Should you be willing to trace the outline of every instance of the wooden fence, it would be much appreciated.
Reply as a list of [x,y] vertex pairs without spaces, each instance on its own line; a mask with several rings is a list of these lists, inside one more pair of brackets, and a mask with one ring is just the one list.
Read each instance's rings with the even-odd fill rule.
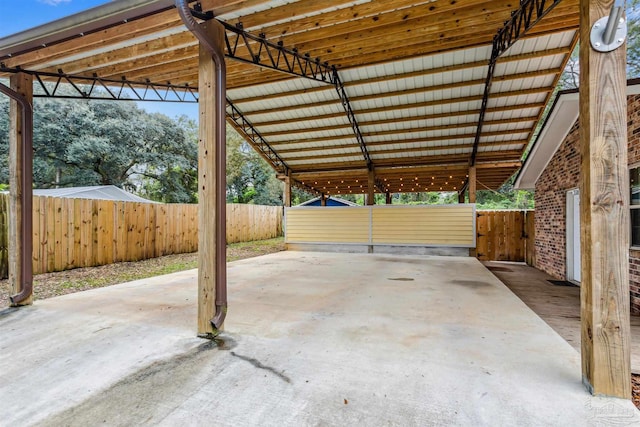
[[477,236],[476,255],[478,259],[485,261],[513,261],[522,262],[526,261],[529,265],[533,265],[535,261],[534,211],[477,211]]
[[[34,274],[107,264],[125,261],[136,261],[170,254],[196,252],[198,244],[198,218],[197,205],[183,204],[162,204],[42,197],[33,198],[33,264]],[[282,207],[229,204],[227,208],[227,243],[273,238],[282,235]],[[8,273],[7,263],[8,253],[8,195],[0,193],[0,278],[6,278]]]

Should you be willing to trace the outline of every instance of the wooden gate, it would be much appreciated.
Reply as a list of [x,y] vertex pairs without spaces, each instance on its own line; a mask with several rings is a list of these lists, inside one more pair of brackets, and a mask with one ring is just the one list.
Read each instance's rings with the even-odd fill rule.
[[516,262],[533,261],[534,257],[533,236],[534,231],[533,224],[534,211],[477,211],[477,235],[476,254],[477,258],[483,261],[512,261]]

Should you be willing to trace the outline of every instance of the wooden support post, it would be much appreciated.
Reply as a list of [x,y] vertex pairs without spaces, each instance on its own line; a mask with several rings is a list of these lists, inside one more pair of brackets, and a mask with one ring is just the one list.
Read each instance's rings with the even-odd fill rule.
[[392,203],[392,193],[387,192],[386,195],[386,203],[387,205],[391,205]]
[[[31,239],[33,236],[22,236],[22,221],[23,217],[22,194],[24,190],[22,186],[23,178],[23,169],[22,165],[24,153],[24,148],[22,144],[22,133],[24,132],[22,120],[22,109],[17,101],[11,100],[10,105],[9,158],[9,185],[10,189],[9,216],[9,249],[8,265],[9,273],[9,279],[12,295],[20,294],[22,287],[22,269],[23,263],[31,263],[33,258],[25,259],[21,256],[23,239]],[[33,97],[33,79],[31,75],[20,73],[10,75],[10,87],[31,102]],[[33,301],[33,297],[31,296],[18,305],[30,305]]]
[[476,166],[471,166],[469,169],[469,175],[468,180],[469,184],[468,188],[469,196],[469,203],[476,203],[476,183],[477,185],[476,176]]
[[320,198],[321,206],[326,206],[327,204],[327,196],[325,194],[321,194]]
[[[217,203],[226,203],[226,200],[216,200],[216,136],[215,109],[215,92],[216,88],[215,73],[215,65],[210,53],[201,45],[199,49],[199,111],[198,184],[199,210],[198,214],[199,236],[198,267],[198,335],[206,336],[215,332],[211,322],[215,312],[216,288],[216,268],[226,268],[226,266],[216,266],[217,257],[215,215]],[[214,20],[205,22],[202,27],[213,42],[219,44],[224,50],[224,27]]]
[[458,193],[458,203],[461,204],[465,203],[465,193],[466,192],[462,191]]
[[629,186],[627,153],[626,45],[607,53],[595,52],[590,43],[590,31],[595,21],[609,14],[612,1],[580,0],[580,140],[582,163],[580,184],[581,200],[580,204],[582,281],[581,286],[581,347],[583,383],[592,394],[631,399],[630,371],[629,274],[628,260],[629,238]]
[[375,203],[375,173],[373,169],[368,170],[368,185],[366,199],[366,205],[374,205]]
[[286,207],[291,207],[292,194],[291,177],[291,172],[289,169],[284,179],[284,184],[283,205]]

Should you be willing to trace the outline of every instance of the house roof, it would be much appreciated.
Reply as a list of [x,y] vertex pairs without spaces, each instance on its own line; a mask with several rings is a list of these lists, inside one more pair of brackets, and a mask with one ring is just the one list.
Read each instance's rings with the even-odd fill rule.
[[[555,6],[498,59],[485,105],[483,101],[493,40],[522,2],[494,0],[441,1],[431,0],[202,0],[202,9],[227,26],[227,77],[229,122],[280,172],[288,168],[295,183],[328,195],[366,192],[367,169],[375,168],[376,192],[457,191],[464,185],[472,158],[478,166],[477,178],[484,187],[497,188],[513,174],[578,37],[579,15],[577,0],[551,1]],[[41,79],[54,82],[75,75],[97,80],[97,87],[106,81],[125,81],[132,87],[145,88],[146,83],[171,84],[172,90],[195,91],[198,85],[198,44],[194,36],[186,30],[170,0],[136,0],[110,3],[35,29],[0,39],[0,76],[18,70],[41,74]],[[309,55],[313,62],[337,70],[342,85],[287,74],[254,64],[257,57],[267,53],[247,50],[255,41],[247,42],[233,30],[240,27],[253,35]],[[236,110],[253,126],[251,131],[231,119]],[[486,107],[484,125],[476,138],[483,103]],[[353,117],[347,114],[341,89],[349,100]],[[354,129],[354,121],[359,126],[361,138]]]
[[[350,201],[341,198],[335,197],[328,197],[327,202],[330,200],[346,206],[359,206],[359,205]],[[298,206],[307,206],[317,202],[322,198],[320,197],[316,197],[304,202],[297,205]]]
[[87,199],[108,200],[133,202],[156,203],[128,192],[113,185],[107,185],[103,186],[96,186],[74,187],[51,189],[33,189],[33,196],[59,197],[64,198],[78,198]]
[[[517,176],[514,185],[515,189],[534,189],[537,181],[576,122],[579,115],[579,96],[578,89],[559,92],[536,138],[533,143],[532,147]],[[628,80],[627,95],[635,95],[640,94],[640,79]]]

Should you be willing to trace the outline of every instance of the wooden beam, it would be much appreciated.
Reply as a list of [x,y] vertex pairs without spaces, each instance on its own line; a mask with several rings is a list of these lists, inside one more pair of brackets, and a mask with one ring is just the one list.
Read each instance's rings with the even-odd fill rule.
[[[509,16],[512,7],[506,7],[496,3],[496,8],[505,7],[489,14],[478,13],[474,8],[465,9],[463,14],[452,13],[446,20],[433,21],[439,18],[429,14],[413,19],[401,20],[407,13],[403,11],[382,15],[380,20],[365,23],[356,21],[340,24],[319,30],[293,35],[291,39],[300,52],[308,52],[343,68],[359,65],[364,61],[373,62],[384,57],[398,59],[408,56],[417,56],[416,49],[421,55],[475,45],[490,44],[495,32]],[[541,29],[549,22],[554,29],[565,27],[559,26],[559,22],[570,24],[572,18],[577,21],[576,7],[569,2],[566,7],[559,6],[552,17],[547,17],[536,29]],[[423,48],[418,45],[406,52],[394,48],[382,55],[376,55],[389,44],[396,43],[408,35],[423,38]],[[355,40],[365,56],[355,55],[336,64],[333,53],[354,47]],[[292,45],[285,36],[285,44]],[[462,1],[455,3],[466,6]],[[492,7],[493,3],[483,7]]]
[[469,186],[469,203],[476,203],[476,186],[477,182],[476,175],[476,166],[471,166],[469,169],[468,178]]
[[367,186],[366,205],[374,205],[375,203],[375,173],[373,169],[370,169],[368,172]]
[[596,52],[590,45],[590,30],[597,20],[608,15],[613,1],[581,0],[580,89],[580,136],[582,159],[580,202],[582,281],[581,285],[582,357],[583,383],[592,394],[631,399],[630,368],[630,311],[628,251],[629,247],[629,185],[627,151],[626,44],[610,53]]
[[[370,79],[355,80],[344,82],[344,87],[350,87],[410,78],[420,76],[433,74],[450,73],[454,71],[470,68],[486,68],[486,61],[478,61],[476,62],[459,64],[403,73],[399,73],[369,78]],[[327,92],[334,88],[327,86],[318,86],[316,87],[279,92],[262,96],[254,96],[234,99],[235,104],[241,103],[254,102],[320,92]],[[433,85],[425,87],[418,87],[396,92],[388,92],[391,94],[409,94],[424,91],[427,89],[430,91],[453,88],[484,83],[483,79],[475,80],[461,80],[457,82],[451,82],[440,85]],[[519,80],[553,74],[560,74],[563,70],[557,67],[537,70],[528,72],[505,74],[493,77],[497,81]],[[359,100],[368,99],[360,97]]]
[[[381,155],[415,153],[421,153],[425,156],[427,152],[440,151],[447,152],[464,150],[470,154],[473,144],[459,144],[457,145],[444,145],[422,147],[400,148],[393,148],[369,151],[374,155]],[[333,159],[338,160],[342,158],[357,157],[361,152],[355,151],[345,153],[341,152],[334,152],[326,153],[333,148],[331,147],[324,148],[320,147],[314,147],[315,153],[297,156],[286,156],[287,162],[294,162],[304,160],[310,160]],[[483,148],[490,146],[504,147],[516,144],[508,142],[493,142],[483,144]],[[518,144],[524,148],[526,141]],[[296,150],[286,150],[292,153],[296,153]],[[279,155],[283,155],[283,151],[279,151]],[[358,149],[357,146],[348,148]]]
[[[460,134],[441,137],[406,138],[399,141],[374,141],[370,143],[367,143],[367,146],[386,145],[400,142],[405,143],[436,141],[445,141],[474,138],[475,134]],[[297,139],[282,141],[271,141],[271,145],[279,152],[276,147],[281,146],[285,146],[291,144],[310,143],[314,142],[333,141],[340,139],[349,139],[352,135],[346,134],[339,136],[327,136],[311,138]],[[514,130],[483,132],[483,138],[498,136],[511,135],[521,133],[527,133],[529,129],[524,129],[520,130]],[[374,137],[376,136],[376,132],[370,132],[362,135]]]
[[[390,166],[382,167],[376,167],[375,172],[379,178],[388,178],[388,179],[421,175],[435,176],[444,173],[467,179],[468,172],[468,165],[464,163],[452,164],[443,163],[434,165],[421,165],[397,167]],[[363,183],[368,177],[368,172],[366,168],[362,167],[354,169],[347,168],[340,170],[307,172],[305,171],[293,172],[292,178],[310,185],[316,185],[322,182],[319,180],[348,180],[359,183]],[[478,162],[476,166],[480,174],[484,170],[488,170],[503,169],[508,171],[513,170],[522,164],[519,162]]]
[[291,175],[292,176],[291,170],[288,170],[286,175],[284,179],[283,205],[286,207],[290,207],[292,206],[291,202],[292,198]]
[[[429,3],[379,14],[373,19],[360,19],[343,22],[333,26],[328,22],[318,30],[308,27],[309,31],[290,35],[284,35],[285,44],[292,44],[286,40],[290,37],[295,43],[295,47],[302,52],[314,52],[320,45],[329,46],[336,49],[343,45],[351,45],[356,39],[361,45],[365,40],[374,43],[378,39],[382,45],[388,39],[396,39],[409,33],[413,36],[419,35],[436,39],[443,35],[453,35],[463,32],[478,32],[478,28],[490,28],[494,29],[508,19],[512,7],[508,0],[485,1],[470,0],[463,2],[452,2],[445,5],[442,10],[434,11],[434,5]],[[279,36],[275,27],[267,27],[262,30],[269,37],[275,37]],[[311,26],[316,23],[310,22]]]
[[[402,115],[402,116],[369,121],[366,125],[373,125],[391,123],[389,122],[397,123],[411,121],[419,121],[442,118],[469,115],[479,115],[480,109],[462,109],[462,110],[428,114],[424,115]],[[270,126],[284,124],[297,123],[309,120],[317,120],[317,121],[339,117],[343,117],[344,113],[328,113],[326,114],[311,116],[301,116],[290,118],[277,120],[252,122],[255,126],[264,125]],[[487,109],[487,115],[503,112],[526,109],[537,109],[541,111],[545,104],[541,103],[533,103],[525,106],[519,105],[508,105]]]
[[[482,95],[472,95],[463,97],[440,99],[414,103],[409,103],[396,106],[373,107],[366,109],[359,109],[357,114],[362,114],[387,111],[392,110],[410,110],[416,108],[433,106],[447,104],[478,101],[482,101]],[[271,108],[263,110],[251,110],[244,112],[249,115],[268,114],[288,111],[299,111],[308,108],[339,104],[338,100],[331,100],[312,103],[291,105]],[[553,90],[549,87],[535,87],[533,88],[515,91],[493,92],[491,95],[492,99],[498,98],[511,97],[540,93],[547,93]],[[386,96],[394,96],[393,91],[392,93],[378,94],[377,98],[383,98]],[[355,102],[363,100],[362,97],[355,97],[351,100]],[[434,88],[424,88],[423,92],[429,92]]]
[[[24,132],[24,124],[21,117],[22,109],[16,101],[10,100],[9,159],[9,188],[10,194],[9,209],[8,240],[9,246],[8,250],[9,254],[8,258],[9,284],[13,295],[19,294],[22,290],[23,279],[22,274],[23,263],[32,263],[31,257],[25,259],[21,256],[24,239],[31,239],[33,236],[22,236],[22,229],[23,211],[22,196],[24,189],[22,185],[24,172],[22,166],[23,158],[25,154],[22,142],[22,132]],[[10,87],[31,102],[33,98],[33,77],[27,74],[20,73],[10,76]],[[19,303],[19,305],[30,305],[33,301],[33,295]]]
[[[450,130],[462,128],[471,128],[477,126],[477,121],[473,121],[445,124],[433,124],[429,126],[413,127],[398,129],[393,129],[375,132],[376,135],[395,135],[401,133],[405,133],[424,132],[443,129]],[[351,124],[339,124],[305,128],[290,129],[286,129],[274,131],[262,132],[263,137],[291,135],[331,130],[350,129]],[[489,121],[485,121],[486,126],[514,123],[533,122],[537,121],[538,115],[519,117]],[[402,122],[392,119],[386,120],[378,120],[377,123],[367,122],[360,123],[361,127],[371,126],[379,124],[385,124]],[[414,118],[414,121],[426,124],[424,119]]]
[[499,162],[478,163],[475,165],[477,170],[484,169],[508,168],[518,168],[522,165],[522,161],[497,161]]
[[[376,170],[380,167],[406,167],[425,166],[430,165],[438,168],[444,165],[451,166],[456,163],[468,166],[468,154],[453,154],[455,155],[427,156],[419,156],[407,158],[401,158],[381,159],[375,160]],[[359,170],[365,167],[364,162],[345,161],[341,162],[314,163],[297,165],[293,163],[288,165],[296,172],[325,172],[334,171]],[[495,152],[480,152],[478,155],[478,161],[494,162],[501,161],[518,161],[521,155],[521,151],[497,151]]]
[[132,39],[132,34],[138,37],[169,29],[181,24],[180,19],[174,9],[156,14],[102,30],[45,47],[8,58],[3,61],[7,67],[21,66],[25,68],[29,68],[44,61],[51,62],[68,56],[80,54],[97,46],[103,46],[113,43],[117,43]]
[[[198,177],[198,195],[199,201],[198,208],[199,240],[198,263],[198,336],[207,336],[216,332],[210,322],[215,313],[216,287],[216,268],[227,268],[216,264],[217,250],[227,250],[216,246],[216,206],[220,203],[226,203],[226,200],[217,200],[216,195],[216,143],[221,143],[216,140],[215,107],[215,93],[216,89],[215,74],[215,65],[211,55],[205,47],[199,46],[199,116]],[[213,43],[217,43],[223,48],[224,39],[223,28],[217,21],[209,21],[201,25]]]

